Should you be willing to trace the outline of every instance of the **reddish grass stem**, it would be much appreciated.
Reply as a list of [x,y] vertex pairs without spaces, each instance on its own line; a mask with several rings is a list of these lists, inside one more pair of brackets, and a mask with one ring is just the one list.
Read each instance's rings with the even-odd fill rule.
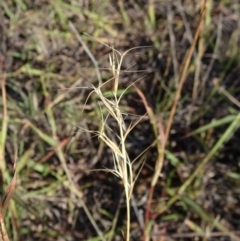
[[[148,236],[146,232],[147,224],[149,220],[150,216],[151,205],[155,187],[158,179],[161,172],[164,160],[164,153],[167,141],[168,140],[173,120],[180,97],[183,85],[185,81],[187,73],[188,68],[195,48],[200,32],[204,19],[208,2],[210,0],[205,0],[203,4],[203,9],[201,13],[200,19],[196,30],[195,33],[193,41],[186,55],[182,71],[180,76],[179,85],[177,89],[176,93],[171,110],[167,125],[164,135],[164,141],[159,141],[163,143],[161,143],[161,152],[158,154],[160,155],[156,163],[155,170],[152,181],[148,198],[146,210],[145,215],[145,220],[144,235],[143,240],[146,241],[148,240]],[[163,133],[158,133],[161,134]]]

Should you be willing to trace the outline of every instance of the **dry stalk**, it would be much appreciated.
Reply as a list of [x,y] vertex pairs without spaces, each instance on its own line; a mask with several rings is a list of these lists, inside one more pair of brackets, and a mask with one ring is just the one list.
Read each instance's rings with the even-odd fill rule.
[[[191,45],[186,55],[182,70],[181,72],[178,86],[173,103],[170,114],[165,131],[163,131],[163,127],[162,123],[156,120],[152,114],[152,110],[147,109],[150,116],[151,122],[154,122],[154,128],[158,127],[158,133],[161,137],[158,142],[158,150],[159,156],[156,162],[154,174],[152,180],[147,203],[145,217],[145,227],[143,240],[148,240],[149,238],[146,232],[147,224],[150,217],[151,210],[151,206],[154,190],[160,174],[161,173],[164,160],[164,154],[166,146],[173,120],[180,97],[183,85],[185,81],[189,65],[199,36],[201,28],[206,12],[207,5],[210,0],[204,0],[203,6],[198,25]],[[144,106],[147,106],[146,102]],[[141,94],[140,95],[142,98]]]
[[[174,99],[172,107],[168,121],[165,133],[165,140],[163,149],[165,150],[165,146],[168,139],[171,127],[173,122],[173,118],[175,114],[178,102],[179,101],[183,85],[185,81],[187,73],[188,68],[195,48],[199,35],[201,29],[202,23],[204,20],[205,15],[207,6],[209,0],[204,0],[204,5],[200,18],[193,40],[193,41],[186,55],[186,56],[182,71],[180,76],[179,85],[176,92],[175,99]],[[155,172],[152,181],[152,186],[155,186],[157,182],[160,172],[161,172],[164,159],[164,152],[163,152],[160,157],[156,164]]]

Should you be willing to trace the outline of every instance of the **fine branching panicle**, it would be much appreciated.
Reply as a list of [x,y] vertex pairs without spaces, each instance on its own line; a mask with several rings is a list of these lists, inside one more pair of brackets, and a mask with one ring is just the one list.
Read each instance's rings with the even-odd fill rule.
[[[120,78],[122,72],[121,68],[124,58],[128,52],[139,47],[131,49],[123,53],[121,53],[112,47],[110,47],[112,50],[112,54],[109,55],[110,68],[112,73],[113,77],[104,83],[96,87],[93,84],[92,87],[93,91],[89,94],[95,93],[98,97],[104,106],[107,111],[107,116],[102,114],[101,119],[101,126],[99,132],[97,132],[98,138],[102,141],[111,149],[113,157],[113,169],[101,169],[110,172],[116,176],[121,179],[124,187],[126,200],[127,218],[127,224],[125,236],[126,236],[126,241],[130,241],[130,215],[131,197],[134,186],[134,176],[132,164],[135,162],[130,160],[127,150],[126,145],[126,139],[131,130],[141,121],[142,117],[140,117],[134,122],[127,126],[125,122],[125,118],[126,114],[121,111],[120,104],[121,99],[126,91],[131,87],[138,81],[144,78],[145,76],[135,81],[131,84],[118,96],[118,93]],[[112,87],[113,97],[109,98],[105,95],[102,90],[104,86],[110,81],[113,83]],[[113,132],[108,124],[109,117],[111,117],[117,125],[117,133],[112,134]]]

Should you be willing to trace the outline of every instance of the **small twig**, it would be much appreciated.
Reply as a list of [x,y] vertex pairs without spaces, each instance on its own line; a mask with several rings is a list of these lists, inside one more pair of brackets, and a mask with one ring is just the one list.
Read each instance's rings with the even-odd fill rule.
[[178,82],[178,75],[179,77],[178,68],[178,64],[176,51],[175,38],[174,32],[173,29],[173,13],[171,8],[169,4],[167,10],[168,29],[169,33],[171,50],[172,60],[174,72],[174,79],[175,85],[177,88]]
[[219,50],[220,42],[221,44],[222,32],[222,21],[223,17],[221,12],[220,12],[218,21],[217,32],[217,37],[215,46],[213,52],[211,60],[205,73],[202,79],[202,82],[200,87],[201,93],[201,99],[203,99],[205,91],[204,91],[206,84],[206,83],[209,78],[209,76],[212,70],[213,66],[215,62],[216,57]]
[[202,62],[201,62],[204,51],[204,35],[203,37],[204,30],[204,26],[203,21],[201,24],[199,37],[198,48],[198,53],[195,58],[196,59],[195,66],[194,81],[192,95],[192,102],[190,106],[189,113],[187,119],[187,125],[189,126],[191,122],[194,106],[196,103],[197,97],[199,93],[199,87],[201,80],[200,81],[201,75],[200,73],[201,71]]
[[240,108],[240,102],[226,90],[223,86],[219,86],[218,80],[216,79],[212,80],[214,81],[214,85],[217,86],[218,89],[220,93],[224,94],[231,102]]
[[78,32],[76,28],[70,20],[69,25],[69,26],[71,29],[75,34],[78,40],[82,45],[85,51],[88,55],[95,67],[95,69],[97,76],[99,84],[99,87],[102,83],[102,81],[101,76],[99,70],[98,64],[95,58],[87,46]]
[[[179,11],[183,21],[186,31],[186,37],[187,37],[190,44],[191,44],[193,40],[193,36],[191,30],[190,25],[187,19],[184,9],[183,4],[181,0],[179,0],[177,3],[177,7]],[[193,54],[196,59],[197,54],[195,49]]]

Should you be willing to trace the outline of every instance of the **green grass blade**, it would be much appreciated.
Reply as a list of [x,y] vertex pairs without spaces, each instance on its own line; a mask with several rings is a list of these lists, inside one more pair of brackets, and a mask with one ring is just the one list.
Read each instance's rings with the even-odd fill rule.
[[208,130],[212,128],[215,128],[231,122],[236,119],[236,115],[230,115],[228,116],[227,116],[212,122],[203,126],[202,126],[199,128],[191,132],[186,136],[188,136],[196,134],[207,131]]
[[223,232],[234,239],[234,240],[239,241],[240,239],[240,238],[236,236],[233,232],[230,231],[225,227],[218,221],[210,216],[207,212],[204,211],[202,207],[192,200],[186,196],[181,196],[181,198],[180,199],[186,203],[189,207],[193,209],[195,213],[196,213],[204,220],[208,222],[219,229],[219,230]]
[[192,174],[184,183],[179,190],[179,194],[183,193],[191,183],[198,174],[202,171],[204,167],[211,159],[222,146],[234,133],[236,131],[240,124],[240,114],[238,114],[227,129],[226,130],[221,137],[214,146],[211,150],[199,165]]

